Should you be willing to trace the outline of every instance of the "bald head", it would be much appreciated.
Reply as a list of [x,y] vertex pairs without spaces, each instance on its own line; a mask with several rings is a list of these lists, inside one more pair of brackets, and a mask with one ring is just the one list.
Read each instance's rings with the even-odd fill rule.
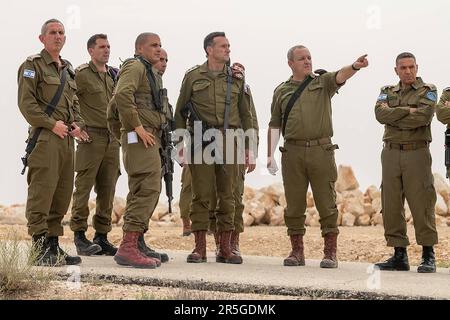
[[159,37],[157,34],[149,32],[145,32],[138,35],[135,41],[135,50],[136,54],[139,54],[139,52],[138,52],[140,48],[141,47],[147,42],[149,37]]
[[158,73],[162,76],[165,72],[167,67],[168,57],[167,52],[163,49],[161,48],[159,63],[158,61],[154,66],[158,71]]

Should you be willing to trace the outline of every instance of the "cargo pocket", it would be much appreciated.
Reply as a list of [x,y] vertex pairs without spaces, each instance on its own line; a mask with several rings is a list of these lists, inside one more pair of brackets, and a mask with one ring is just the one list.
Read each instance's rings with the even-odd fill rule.
[[426,206],[425,211],[427,224],[431,226],[435,226],[435,206],[437,198],[436,191],[434,185],[434,177],[432,176],[428,180],[424,182],[424,186],[425,190],[424,194],[426,197],[423,202]]
[[51,131],[44,129],[43,128],[38,138],[35,146],[28,159],[28,166],[31,168],[49,168],[49,159],[48,155],[50,154],[49,143],[50,135],[53,134]]
[[92,167],[95,165],[95,160],[94,156],[96,153],[94,149],[93,148],[93,144],[85,143],[79,143],[76,150],[75,157],[75,167],[74,165],[75,172],[78,172],[83,171]]

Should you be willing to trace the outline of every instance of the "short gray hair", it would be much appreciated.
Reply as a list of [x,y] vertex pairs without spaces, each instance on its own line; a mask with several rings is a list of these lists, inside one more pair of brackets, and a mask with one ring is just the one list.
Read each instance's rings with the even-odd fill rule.
[[135,41],[135,49],[136,53],[137,53],[138,48],[145,43],[148,37],[153,36],[159,37],[157,34],[149,32],[145,32],[138,35]]
[[293,61],[294,57],[294,51],[298,49],[308,49],[305,46],[301,45],[298,45],[294,46],[288,50],[287,57],[288,61]]
[[64,27],[63,23],[57,19],[53,18],[51,19],[50,19],[45,22],[44,23],[41,28],[41,35],[45,35],[45,34],[47,30],[47,26],[51,23],[58,23],[62,25]]
[[407,58],[412,58],[416,64],[416,58],[413,53],[408,52],[404,52],[400,54],[399,54],[396,59],[396,65],[398,65],[399,60]]

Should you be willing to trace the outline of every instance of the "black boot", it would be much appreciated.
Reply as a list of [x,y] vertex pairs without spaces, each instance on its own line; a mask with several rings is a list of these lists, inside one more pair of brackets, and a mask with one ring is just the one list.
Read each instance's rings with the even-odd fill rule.
[[76,247],[77,253],[78,255],[85,256],[90,256],[99,252],[103,249],[102,248],[99,244],[95,244],[88,240],[85,236],[85,232],[83,231],[75,231],[74,234],[74,243]]
[[50,246],[45,234],[40,235],[32,235],[32,247],[33,252],[30,258],[33,261],[29,261],[34,265],[39,266],[61,266],[65,265],[65,260],[59,257],[50,250]]
[[107,238],[107,234],[101,234],[96,232],[93,241],[93,243],[98,245],[103,249],[95,255],[100,255],[113,256],[116,254],[118,249],[111,244],[108,240]]
[[380,270],[395,271],[409,271],[410,269],[406,248],[402,247],[396,247],[394,248],[395,252],[394,255],[386,261],[384,262],[375,264],[375,266],[379,268]]
[[153,258],[159,259],[163,263],[168,261],[169,259],[168,255],[165,253],[159,253],[147,246],[145,242],[143,234],[142,233],[138,239],[138,246],[139,250],[147,256]]
[[49,237],[47,238],[49,243],[50,249],[51,252],[57,256],[62,258],[63,259],[64,259],[66,265],[77,265],[81,263],[82,261],[80,257],[76,256],[71,256],[65,252],[65,251],[60,248],[58,240],[58,237],[54,236],[56,237]]
[[435,256],[433,246],[423,246],[422,260],[420,265],[418,266],[417,271],[419,273],[436,273]]

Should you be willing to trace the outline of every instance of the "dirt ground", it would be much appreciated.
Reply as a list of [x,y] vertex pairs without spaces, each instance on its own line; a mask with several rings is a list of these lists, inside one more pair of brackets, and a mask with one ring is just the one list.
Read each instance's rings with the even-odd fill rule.
[[[54,280],[43,290],[24,292],[14,296],[5,296],[0,293],[0,299],[25,299],[40,300],[44,299],[55,300],[65,299],[72,300],[122,300],[126,299],[141,300],[169,299],[174,300],[234,300],[249,299],[253,300],[278,299],[306,299],[302,297],[262,295],[189,290],[181,288],[167,288],[132,285],[124,285],[107,283],[96,280],[81,283],[81,288],[72,288],[67,282]],[[340,261],[378,262],[390,257],[392,249],[386,247],[382,227],[341,227],[338,242],[338,257]],[[240,247],[244,255],[274,256],[283,257],[287,256],[290,250],[290,244],[285,227],[277,227],[259,226],[247,228],[241,237]],[[181,237],[181,227],[153,227],[146,236],[146,240],[153,248],[191,251],[194,244],[194,236]],[[435,248],[438,267],[450,267],[450,227],[438,227],[439,243]],[[305,254],[307,259],[322,259],[323,241],[321,237],[319,228],[309,227],[305,239]],[[30,240],[25,226],[14,226],[0,225],[0,240],[10,237],[12,231],[20,239]],[[421,247],[415,244],[414,229],[410,226],[407,231],[411,244],[408,250],[411,265],[416,265],[420,263]],[[122,235],[122,231],[120,227],[114,227],[109,236],[110,242],[119,245]],[[65,226],[65,236],[61,237],[60,242],[63,246],[73,243],[73,233]],[[213,236],[208,236],[208,250],[214,250],[215,246]],[[94,231],[90,229],[87,233],[88,238],[92,239]]]

